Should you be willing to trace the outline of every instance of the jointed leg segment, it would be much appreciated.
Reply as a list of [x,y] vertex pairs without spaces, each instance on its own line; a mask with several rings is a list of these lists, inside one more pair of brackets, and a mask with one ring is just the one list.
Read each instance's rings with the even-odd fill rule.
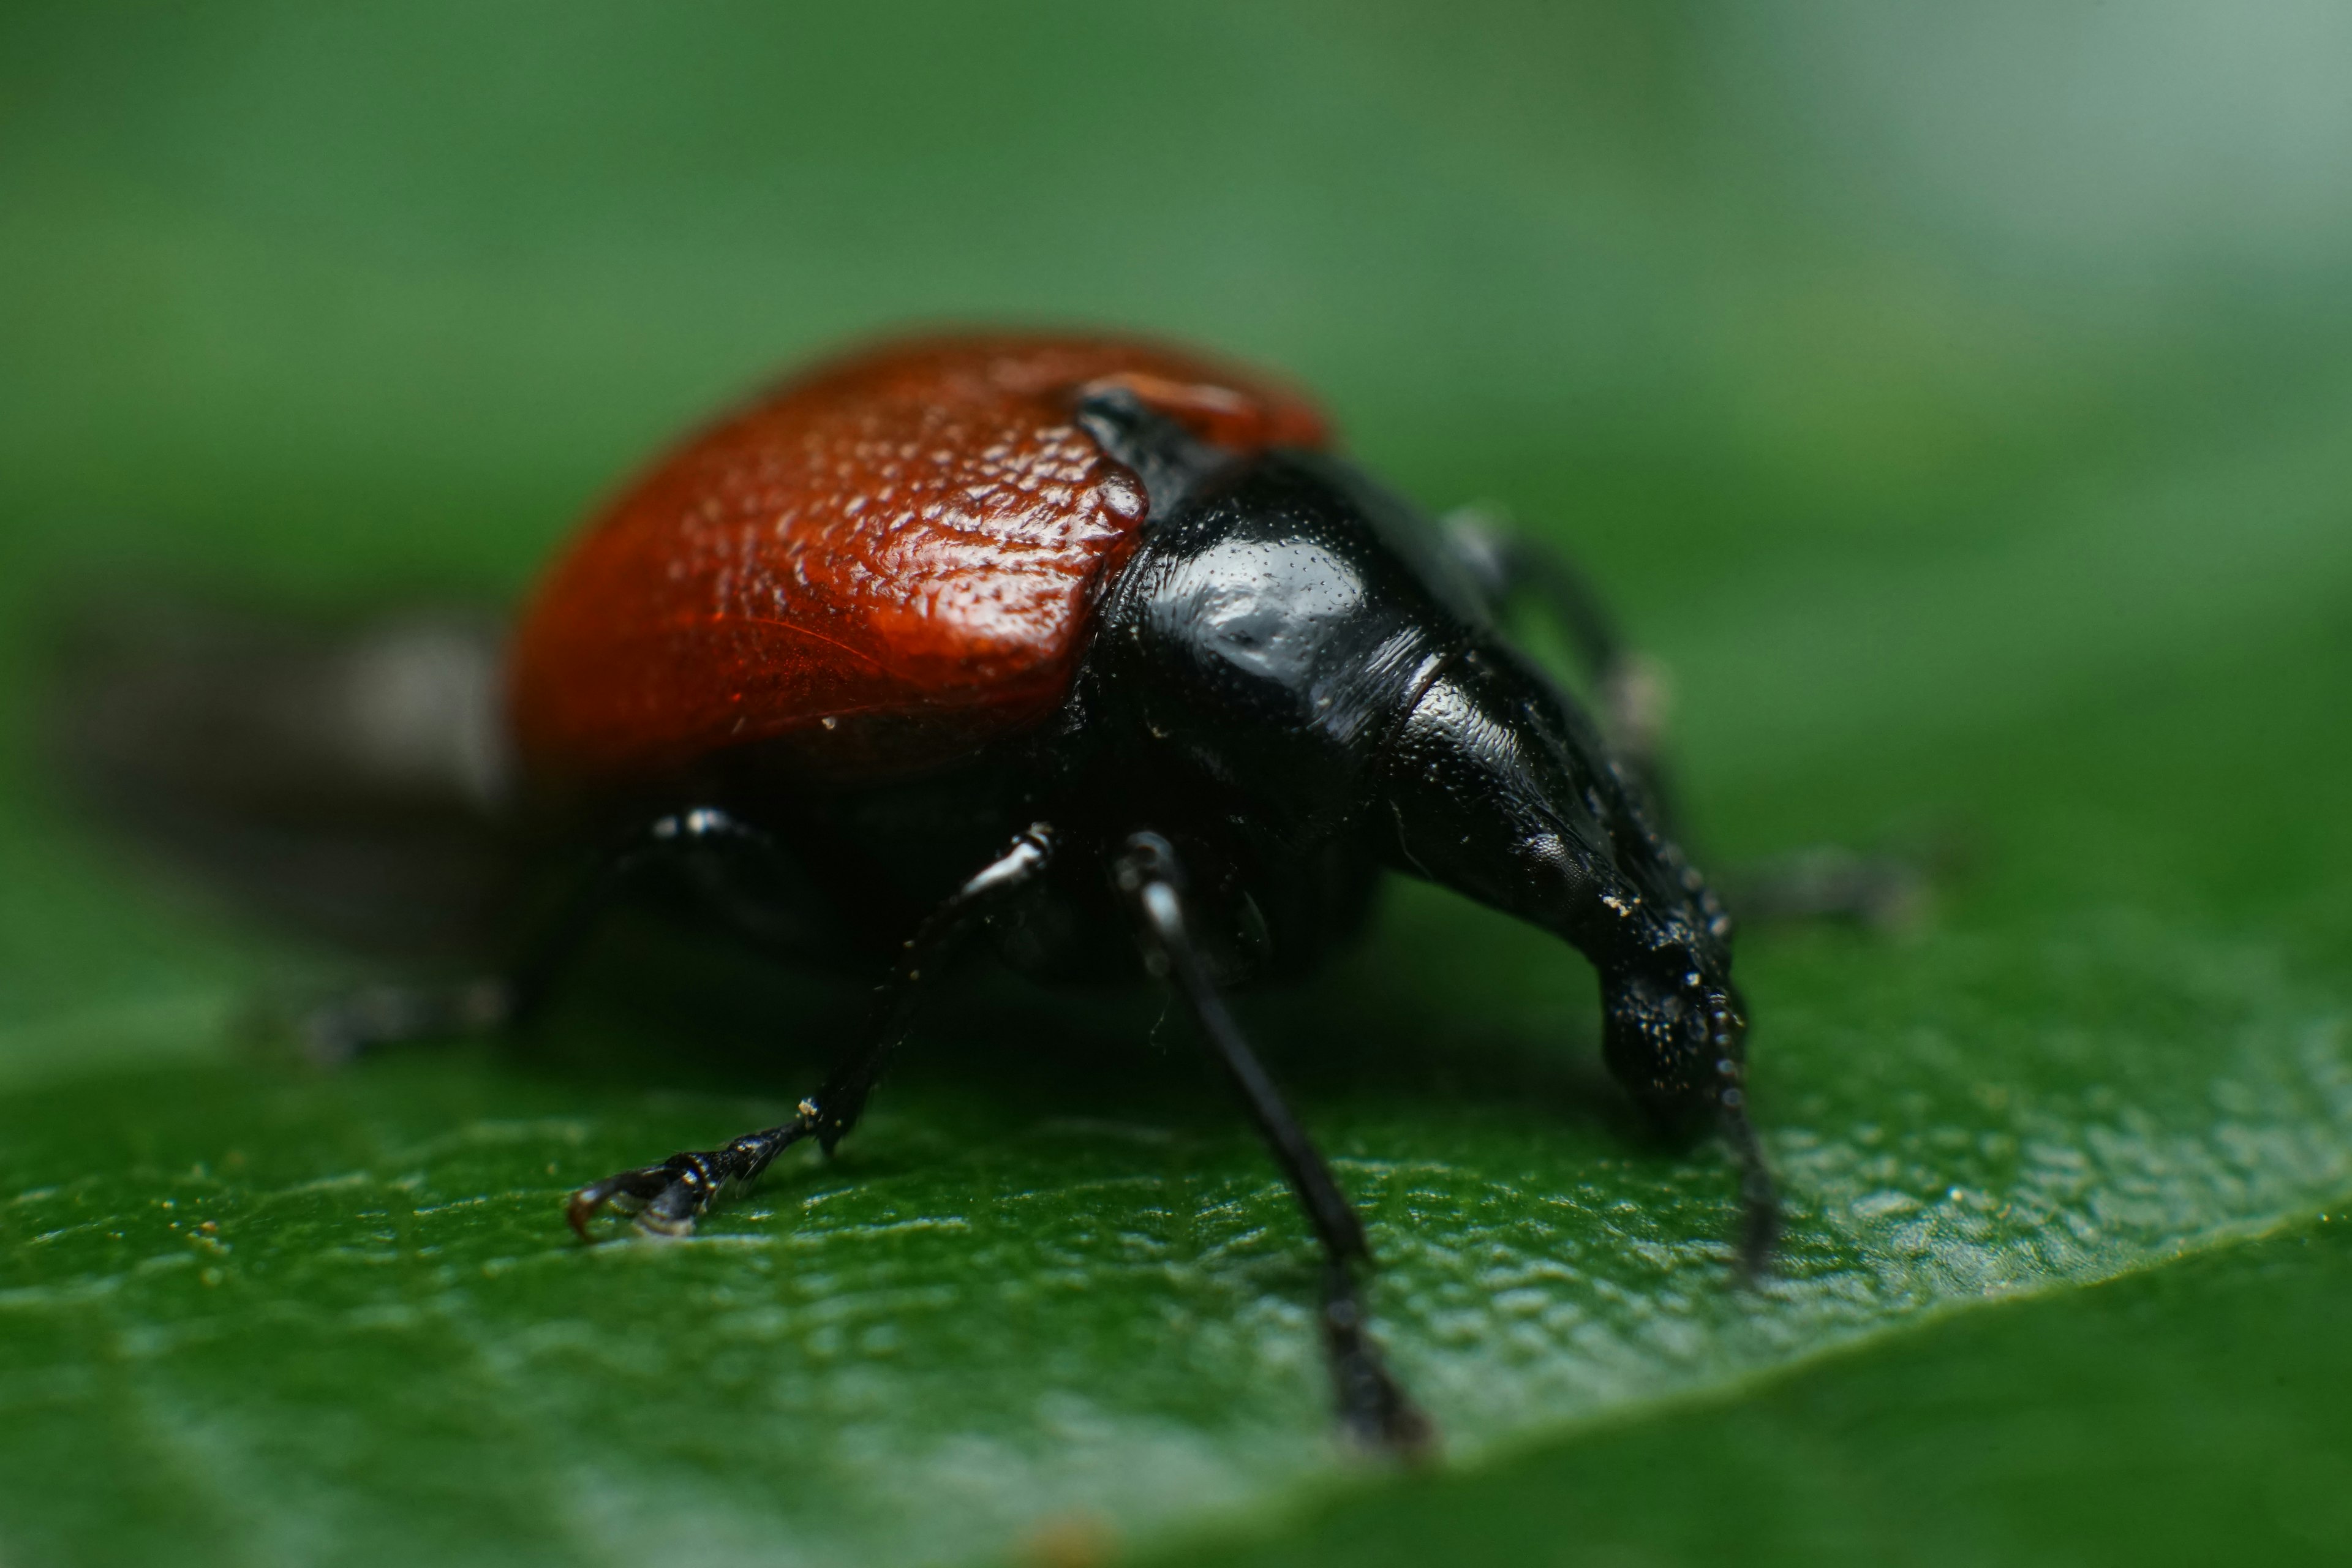
[[1612,750],[1663,807],[1671,808],[1660,767],[1667,695],[1663,669],[1626,643],[1612,616],[1582,572],[1562,552],[1517,535],[1473,509],[1450,515],[1444,534],[1455,558],[1468,572],[1496,611],[1522,595],[1533,596],[1572,641],[1578,659],[1595,686],[1601,718]]
[[339,1063],[381,1047],[470,1031],[513,1028],[527,1023],[545,1002],[558,977],[619,894],[648,867],[697,848],[719,848],[777,858],[785,853],[768,835],[717,808],[700,807],[665,815],[604,852],[534,931],[512,963],[501,973],[442,984],[415,984],[367,987],[311,1011],[300,1021],[300,1032],[310,1055],[323,1063]]
[[1149,963],[1173,982],[1183,996],[1211,1052],[1222,1064],[1299,1201],[1325,1252],[1327,1266],[1320,1320],[1340,1416],[1350,1435],[1370,1447],[1407,1455],[1424,1451],[1434,1439],[1432,1425],[1391,1374],[1367,1329],[1367,1315],[1358,1275],[1373,1263],[1362,1226],[1319,1152],[1301,1128],[1248,1045],[1210,978],[1186,928],[1180,867],[1170,843],[1154,833],[1132,836],[1113,868],[1113,882],[1135,916]]
[[716,1150],[683,1152],[656,1164],[624,1172],[577,1190],[567,1205],[567,1218],[584,1240],[593,1214],[608,1205],[634,1215],[640,1229],[672,1235],[687,1233],[725,1189],[755,1180],[784,1149],[813,1136],[829,1154],[859,1119],[868,1095],[907,1029],[919,987],[992,908],[1043,870],[1051,855],[1051,831],[1041,823],[1019,835],[1006,852],[977,873],[925,921],[907,943],[898,969],[885,990],[881,1014],[870,1037],[785,1123],[746,1134]]

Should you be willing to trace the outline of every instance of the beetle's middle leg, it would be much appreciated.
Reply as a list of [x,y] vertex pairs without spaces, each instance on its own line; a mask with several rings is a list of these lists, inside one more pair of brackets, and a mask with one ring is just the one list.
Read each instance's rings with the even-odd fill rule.
[[1227,1073],[1300,1204],[1325,1252],[1326,1267],[1321,1324],[1340,1418],[1350,1436],[1371,1447],[1407,1457],[1424,1455],[1435,1440],[1434,1427],[1389,1372],[1369,1329],[1359,1274],[1373,1262],[1360,1219],[1245,1040],[1219,994],[1187,931],[1179,865],[1171,845],[1148,831],[1131,836],[1113,868],[1113,882],[1136,920],[1149,965],[1176,983],[1207,1045]]
[[640,1229],[671,1236],[688,1232],[725,1189],[755,1180],[785,1149],[814,1136],[828,1154],[856,1122],[873,1087],[908,1028],[923,983],[950,960],[963,939],[1008,897],[1030,884],[1047,864],[1052,853],[1051,829],[1040,823],[1019,834],[1005,852],[976,873],[925,920],[907,943],[893,976],[884,989],[880,1016],[864,1045],[838,1067],[817,1091],[801,1101],[792,1121],[738,1137],[718,1149],[677,1152],[660,1163],[617,1173],[577,1190],[567,1204],[567,1219],[584,1240],[590,1238],[588,1221],[606,1205],[634,1215]]

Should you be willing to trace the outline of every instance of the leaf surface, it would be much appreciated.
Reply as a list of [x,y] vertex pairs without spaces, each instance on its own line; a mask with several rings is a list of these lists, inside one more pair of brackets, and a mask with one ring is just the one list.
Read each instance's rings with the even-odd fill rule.
[[[1883,1423],[1882,1506],[1951,1496],[1901,1470],[1969,1418],[1926,1396],[1984,1374],[2001,1411],[2132,1292],[2179,1289],[2147,1354],[2252,1309],[2289,1228],[2352,1194],[2352,530],[2340,265],[2188,261],[2131,300],[2056,263],[2021,282],[1903,206],[1815,201],[1838,160],[1774,117],[1811,79],[1717,80],[1746,35],[1623,7],[1616,32],[1498,11],[1467,31],[1230,11],[1181,37],[1140,12],[990,33],[946,8],[912,54],[844,18],[655,29],[594,8],[533,34],[531,72],[497,64],[520,39],[452,10],[409,26],[231,12],[123,41],[76,7],[25,7],[0,25],[0,1557],[46,1562],[1066,1563],[1205,1538],[1308,1553],[1396,1526],[1398,1541],[1475,1542],[1484,1509],[1540,1527],[1555,1484],[1609,1490],[1686,1441],[1753,1500],[1787,1484],[1769,1445]],[[1791,1203],[1779,1273],[1753,1294],[1726,1284],[1733,1176],[1718,1152],[1650,1146],[1597,1069],[1591,978],[1572,952],[1423,887],[1396,886],[1367,946],[1304,990],[1243,997],[1239,1011],[1370,1222],[1381,1334],[1445,1433],[1448,1478],[1402,1493],[1333,1445],[1309,1315],[1316,1274],[1297,1209],[1159,997],[1047,994],[978,974],[950,991],[836,1162],[799,1152],[689,1242],[575,1245],[559,1211],[581,1181],[778,1120],[859,1019],[862,998],[630,926],[608,934],[555,1017],[516,1046],[453,1042],[320,1076],[251,1046],[253,1001],[349,979],[353,962],[259,922],[126,845],[68,797],[41,745],[47,647],[62,609],[131,577],[219,589],[317,614],[402,596],[509,597],[574,514],[669,431],[817,342],[912,317],[1091,315],[1212,338],[1330,388],[1360,456],[1434,505],[1486,500],[1584,557],[1675,677],[1684,795],[1711,867],[1819,842],[1958,845],[1929,921],[1902,934],[1759,929],[1742,939],[1759,1112]],[[2207,1363],[2246,1439],[2211,1462],[2259,1468],[2315,1417],[2247,1361]],[[2049,1398],[2116,1454],[2184,1451],[2095,1380]],[[1050,166],[1090,195],[1009,227],[984,194]],[[1035,110],[976,137],[957,84],[980,76]],[[1139,228],[1101,216],[1140,170],[1157,208]],[[1865,1556],[1890,1536],[1805,1534],[1784,1537]],[[1668,1561],[1715,1538],[1628,1534]]]

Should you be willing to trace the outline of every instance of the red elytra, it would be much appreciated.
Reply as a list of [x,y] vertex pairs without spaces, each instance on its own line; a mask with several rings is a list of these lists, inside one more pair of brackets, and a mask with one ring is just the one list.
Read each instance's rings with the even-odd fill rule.
[[527,773],[541,783],[573,786],[659,775],[737,744],[767,741],[788,765],[837,784],[866,781],[932,767],[1045,719],[1066,694],[1085,645],[1097,592],[1129,555],[1148,508],[1137,476],[1103,454],[1073,416],[1086,389],[1115,382],[1209,441],[1238,450],[1324,444],[1328,426],[1310,403],[1265,377],[1153,342],[1099,336],[946,336],[886,344],[817,366],[688,442],[628,489],[560,559],[522,616],[510,660],[509,696],[515,739]]

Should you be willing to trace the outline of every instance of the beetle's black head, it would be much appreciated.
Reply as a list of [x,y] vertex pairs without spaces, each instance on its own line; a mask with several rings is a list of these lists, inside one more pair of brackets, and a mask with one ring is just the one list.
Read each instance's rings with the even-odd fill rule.
[[1603,973],[1603,1052],[1612,1073],[1664,1128],[1681,1134],[1706,1131],[1720,1116],[1726,1093],[1742,1100],[1747,1022],[1741,999],[1727,975],[1708,975],[1695,956],[1669,950]]

